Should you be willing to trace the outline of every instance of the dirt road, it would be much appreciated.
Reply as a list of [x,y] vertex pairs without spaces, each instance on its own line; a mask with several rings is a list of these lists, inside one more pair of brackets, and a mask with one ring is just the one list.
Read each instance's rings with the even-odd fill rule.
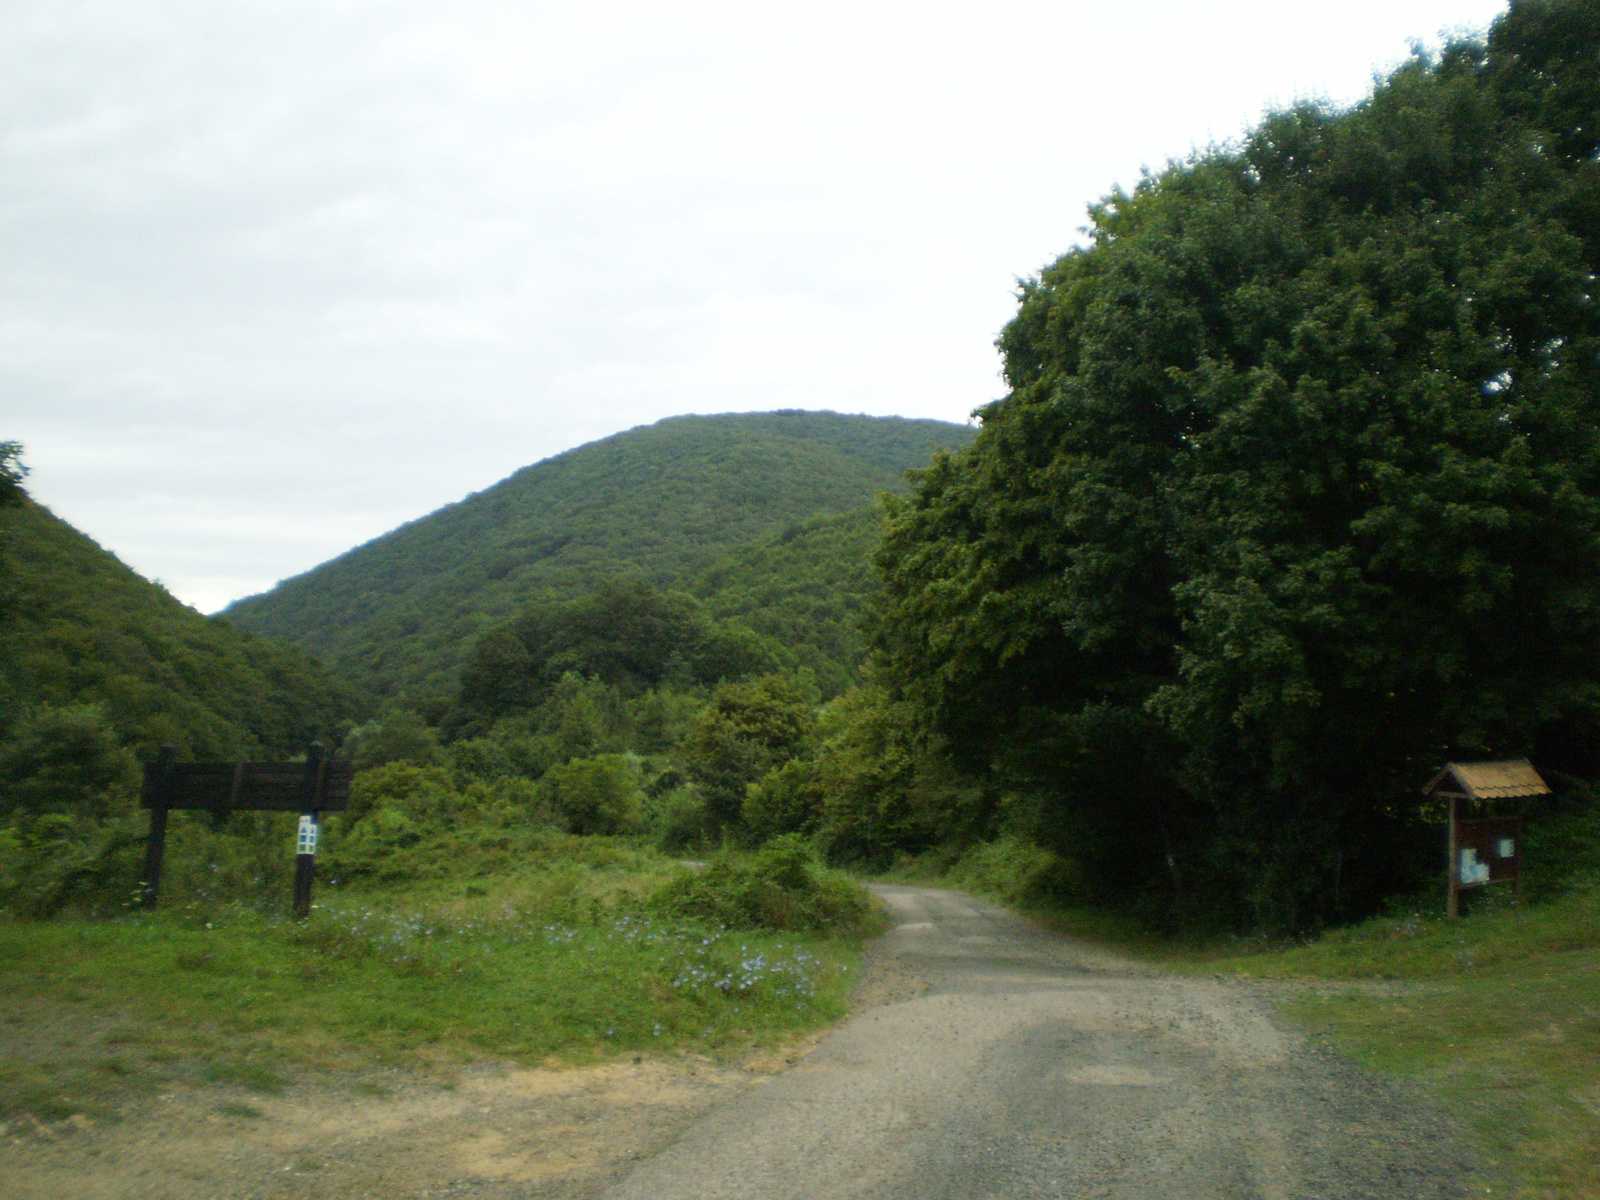
[[307,1076],[281,1095],[227,1097],[204,1087],[157,1096],[119,1125],[0,1126],[0,1200],[412,1200],[444,1196],[494,1200],[833,1200],[1011,1200],[1104,1197],[1126,1200],[1405,1200],[1463,1196],[1471,1167],[1440,1118],[1393,1086],[1346,1069],[1273,1023],[1262,987],[1171,977],[1049,934],[993,906],[950,891],[879,886],[897,924],[871,953],[857,1015],[819,1042],[740,1063],[654,1055],[572,1070],[471,1065],[447,1082],[416,1072]]
[[1463,1196],[1470,1167],[1441,1124],[1395,1090],[1313,1053],[1269,1018],[1261,996],[1247,987],[1163,976],[1048,934],[992,906],[952,892],[910,887],[878,887],[897,920],[883,947],[929,985],[924,996],[866,1012],[837,1030],[793,1071],[720,1107],[605,1194],[606,1200],[829,1200],[976,1200],[1045,1197],[1199,1200],[1258,1197],[1262,1200],[1385,1200]]

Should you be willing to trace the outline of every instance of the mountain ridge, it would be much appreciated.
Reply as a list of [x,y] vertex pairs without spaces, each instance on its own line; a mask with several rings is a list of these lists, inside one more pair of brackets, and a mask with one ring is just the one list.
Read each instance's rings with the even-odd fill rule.
[[220,615],[250,630],[286,639],[326,658],[378,696],[440,694],[447,690],[474,637],[533,603],[579,595],[607,577],[637,576],[659,586],[683,587],[725,553],[799,521],[861,509],[880,491],[902,491],[905,470],[925,464],[935,448],[964,446],[974,433],[970,427],[932,420],[788,410],[776,412],[679,416],[614,434],[522,468],[499,482],[359,546],[264,593],[235,602]]

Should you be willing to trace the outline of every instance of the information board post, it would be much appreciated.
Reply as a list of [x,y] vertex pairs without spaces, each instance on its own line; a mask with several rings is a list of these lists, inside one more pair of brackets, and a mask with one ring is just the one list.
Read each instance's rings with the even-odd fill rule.
[[1447,849],[1447,918],[1454,919],[1459,916],[1460,883],[1457,863],[1458,857],[1458,796],[1452,795],[1448,797],[1449,817]]
[[[168,809],[165,803],[151,805],[150,824],[147,838],[145,864],[140,886],[140,904],[143,909],[152,910],[157,905],[160,876],[163,864],[168,816]],[[158,785],[157,797],[164,800],[171,790],[170,785],[176,761],[176,747],[170,744],[162,747],[159,758],[153,769]]]
[[[294,920],[305,920],[309,916],[314,878],[318,828],[318,812],[313,806],[300,815],[296,836],[296,864],[292,908]],[[323,766],[324,749],[320,743],[314,743],[307,756],[305,792],[313,798],[318,795]]]

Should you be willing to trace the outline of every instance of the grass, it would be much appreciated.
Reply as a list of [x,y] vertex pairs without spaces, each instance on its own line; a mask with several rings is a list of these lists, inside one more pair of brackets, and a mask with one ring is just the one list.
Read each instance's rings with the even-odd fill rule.
[[1305,947],[1188,957],[1178,966],[1255,978],[1328,981],[1334,985],[1308,988],[1284,1004],[1284,1014],[1365,1066],[1426,1084],[1465,1120],[1503,1177],[1493,1192],[1540,1200],[1575,1200],[1600,1195],[1600,896],[1588,892],[1537,906],[1490,908],[1455,922],[1417,910],[1330,933]]
[[647,898],[679,869],[659,855],[621,845],[579,844],[511,873],[362,891],[323,889],[311,919],[301,926],[242,907],[195,906],[110,920],[0,921],[0,989],[12,1019],[0,1025],[0,1115],[60,1120],[76,1112],[111,1118],[132,1098],[178,1087],[220,1087],[245,1095],[273,1095],[313,1068],[364,1070],[378,1063],[442,1068],[484,1056],[527,1063],[585,1061],[622,1053],[698,1051],[730,1055],[826,1025],[843,1015],[860,938],[809,933],[726,929],[652,909]]

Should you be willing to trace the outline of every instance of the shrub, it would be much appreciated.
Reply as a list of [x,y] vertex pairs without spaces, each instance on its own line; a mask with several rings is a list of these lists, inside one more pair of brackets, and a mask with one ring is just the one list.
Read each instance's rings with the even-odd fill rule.
[[419,715],[409,710],[401,709],[391,713],[380,722],[372,722],[351,732],[341,752],[354,759],[359,769],[366,770],[396,762],[408,762],[421,766],[436,765],[442,758],[437,736],[423,721]]
[[869,893],[857,883],[822,869],[805,840],[791,833],[774,840],[751,855],[720,854],[703,871],[683,874],[663,887],[653,897],[653,905],[667,914],[696,918],[724,927],[792,931],[824,931],[845,934],[863,934],[873,927],[876,909]]
[[1052,852],[1015,837],[1005,837],[998,840],[974,845],[952,866],[948,878],[956,886],[993,897],[1010,905],[1024,905],[1071,892],[1073,880],[1070,865]]
[[618,834],[637,830],[643,822],[643,794],[638,768],[629,756],[620,754],[601,754],[587,759],[576,759],[548,771],[542,782],[551,804],[571,832],[579,834]]
[[464,786],[470,780],[495,780],[519,774],[505,741],[488,737],[478,737],[455,743],[449,747],[448,760],[458,786]]
[[1567,789],[1577,804],[1568,810],[1531,819],[1526,824],[1523,853],[1527,871],[1526,885],[1529,897],[1536,899],[1552,898],[1577,891],[1600,890],[1600,806],[1588,786]]
[[67,908],[120,911],[132,898],[142,863],[143,838],[136,819],[128,816],[104,820],[61,813],[49,813],[17,819],[10,828],[0,827],[0,904],[13,915],[38,918],[51,916]]
[[680,785],[648,798],[645,810],[645,821],[648,834],[654,843],[666,853],[679,853],[703,846],[714,836],[715,828],[706,807],[694,790]]
[[126,807],[139,782],[140,770],[136,758],[122,746],[102,707],[94,705],[72,705],[57,708],[45,707],[20,719],[0,747],[0,814],[71,813],[75,815],[102,817]]
[[350,828],[378,810],[386,808],[403,814],[410,820],[433,824],[447,824],[460,806],[460,797],[448,772],[438,767],[425,767],[403,762],[392,762],[367,770],[358,771],[353,781],[349,806],[343,823]]

